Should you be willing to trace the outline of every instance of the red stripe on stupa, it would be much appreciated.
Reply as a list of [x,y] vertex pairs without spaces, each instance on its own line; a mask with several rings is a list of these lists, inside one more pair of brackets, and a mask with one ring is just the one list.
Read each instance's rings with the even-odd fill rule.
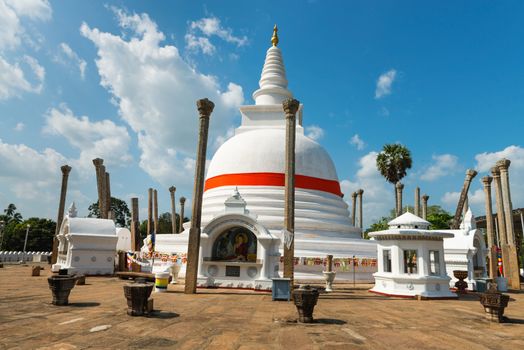
[[[230,174],[220,175],[210,178],[205,181],[205,186],[204,191],[219,187],[226,186],[285,186],[285,175],[281,173],[240,173],[238,174]],[[296,174],[295,177],[295,186],[298,188],[316,190],[331,193],[340,196],[342,196],[340,185],[338,181],[324,179]]]

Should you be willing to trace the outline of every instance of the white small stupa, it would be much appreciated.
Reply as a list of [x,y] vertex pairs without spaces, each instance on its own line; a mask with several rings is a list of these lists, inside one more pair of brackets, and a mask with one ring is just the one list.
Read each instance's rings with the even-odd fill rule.
[[388,223],[389,229],[370,233],[369,236],[374,238],[378,244],[378,272],[374,274],[375,280],[375,285],[370,291],[380,294],[392,296],[414,297],[418,295],[425,298],[453,298],[457,296],[449,290],[450,277],[447,276],[444,255],[443,239],[453,237],[451,233],[429,230],[429,222],[411,213],[407,212]]

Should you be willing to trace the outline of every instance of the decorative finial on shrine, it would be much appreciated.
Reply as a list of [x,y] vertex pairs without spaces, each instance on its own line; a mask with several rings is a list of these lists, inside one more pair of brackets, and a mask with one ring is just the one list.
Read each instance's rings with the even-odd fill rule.
[[278,45],[279,41],[278,34],[277,35],[278,29],[276,24],[274,25],[273,34],[271,39],[272,45],[276,47]]

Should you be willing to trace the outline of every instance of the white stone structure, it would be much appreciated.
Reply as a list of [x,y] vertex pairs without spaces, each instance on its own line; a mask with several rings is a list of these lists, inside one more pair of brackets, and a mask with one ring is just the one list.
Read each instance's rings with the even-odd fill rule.
[[131,247],[131,233],[129,229],[117,227],[116,229],[116,233],[118,238],[116,248],[117,251],[127,251],[125,252],[132,250]]
[[[231,287],[254,288],[267,288],[270,277],[281,277],[282,265],[279,260],[283,252],[285,141],[285,120],[282,103],[285,99],[293,96],[287,87],[287,81],[281,50],[275,45],[268,49],[258,89],[252,94],[256,104],[240,107],[242,120],[234,135],[217,150],[208,167],[203,198],[201,250],[198,283],[200,287],[221,285]],[[303,109],[301,104],[297,113],[296,140],[295,239],[295,279],[323,279],[324,266],[307,264],[307,259],[324,258],[329,254],[334,256],[336,271],[337,258],[376,258],[376,243],[361,238],[361,229],[352,226],[347,204],[343,199],[337,174],[331,158],[321,145],[304,135],[304,129],[302,125]],[[248,249],[248,257],[213,256],[213,247],[222,236],[229,235],[230,244],[234,246],[236,234],[246,233]],[[187,229],[180,235],[156,235],[156,250],[166,252],[187,253]],[[372,281],[372,273],[376,271],[376,266],[359,266],[355,275],[358,281]],[[228,206],[229,200],[236,190],[240,193],[243,203],[234,214]],[[353,279],[352,269],[348,268],[343,272],[337,271],[337,280]],[[224,251],[231,251],[226,238],[221,244]],[[239,259],[234,264],[230,263],[233,259]],[[231,276],[225,276],[226,269]]]
[[370,233],[369,236],[373,237],[378,243],[378,272],[374,274],[375,280],[375,286],[369,291],[384,295],[410,297],[419,296],[426,298],[453,298],[457,296],[449,291],[449,278],[446,273],[446,264],[444,258],[443,238],[452,237],[452,234],[438,231],[428,230],[429,222],[408,212],[387,223],[390,229]]
[[57,263],[52,266],[52,271],[57,271],[60,269],[68,269],[68,273],[79,273],[89,275],[105,275],[114,273],[114,264],[118,237],[116,233],[115,223],[112,220],[91,218],[76,218],[70,209],[69,215],[64,218],[57,237],[59,241],[58,256]]
[[444,240],[445,259],[448,276],[451,278],[450,285],[452,288],[457,280],[453,275],[453,270],[464,270],[468,271],[468,278],[464,281],[468,283],[468,289],[473,290],[477,290],[475,278],[487,278],[486,259],[487,249],[483,235],[481,231],[477,229],[475,219],[469,207],[458,230],[442,230],[446,232],[453,234],[453,236]]

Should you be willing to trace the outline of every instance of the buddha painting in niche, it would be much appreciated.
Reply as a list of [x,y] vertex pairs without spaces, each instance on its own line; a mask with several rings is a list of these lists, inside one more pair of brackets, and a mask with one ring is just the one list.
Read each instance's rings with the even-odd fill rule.
[[256,261],[256,238],[254,234],[248,230],[242,227],[239,227],[230,229],[219,236],[214,243],[212,254],[212,260],[227,261],[235,261],[252,262]]

